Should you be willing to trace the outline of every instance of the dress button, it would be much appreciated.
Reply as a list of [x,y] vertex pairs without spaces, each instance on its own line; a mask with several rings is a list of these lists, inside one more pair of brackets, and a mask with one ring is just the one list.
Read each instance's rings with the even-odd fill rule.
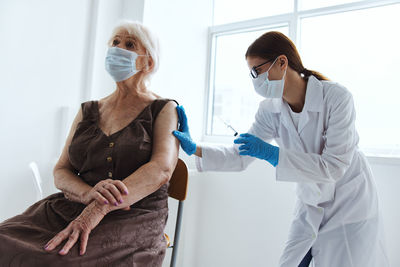
[[112,172],[108,172],[108,177],[111,178],[112,178]]
[[108,158],[107,156],[107,161],[110,162],[112,161],[112,157],[110,155]]
[[111,148],[114,146],[114,142],[110,142],[109,145],[110,149]]
[[316,237],[316,235],[314,234],[312,234],[312,239],[315,239]]

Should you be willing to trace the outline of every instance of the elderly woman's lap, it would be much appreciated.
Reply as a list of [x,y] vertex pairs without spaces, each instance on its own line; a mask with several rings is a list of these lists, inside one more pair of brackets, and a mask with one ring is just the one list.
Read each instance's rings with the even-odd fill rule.
[[9,219],[0,224],[0,266],[84,266],[161,266],[165,255],[166,243],[164,239],[163,231],[167,216],[167,208],[155,211],[132,209],[128,211],[118,211],[108,214],[90,234],[86,252],[83,256],[79,256],[79,244],[74,246],[67,255],[62,256],[57,254],[62,246],[50,252],[46,252],[43,247],[46,243],[50,239],[74,218],[75,214],[79,214],[82,208],[80,204],[68,201],[60,194],[56,194],[34,204],[22,214]]

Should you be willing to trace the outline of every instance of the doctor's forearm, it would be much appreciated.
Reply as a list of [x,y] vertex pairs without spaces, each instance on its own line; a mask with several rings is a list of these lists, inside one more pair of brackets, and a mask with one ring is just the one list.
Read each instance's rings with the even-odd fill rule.
[[202,155],[202,149],[198,144],[196,147],[196,150],[194,154],[198,157],[200,157],[201,159]]

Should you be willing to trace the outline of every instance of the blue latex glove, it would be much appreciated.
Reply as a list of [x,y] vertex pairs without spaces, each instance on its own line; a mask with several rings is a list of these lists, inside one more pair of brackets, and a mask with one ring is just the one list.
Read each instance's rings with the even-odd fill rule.
[[265,160],[272,164],[275,168],[278,163],[279,157],[279,147],[273,146],[257,137],[248,133],[243,133],[245,134],[240,134],[240,137],[234,140],[234,144],[243,144],[239,148],[239,155],[246,155],[254,157]]
[[173,131],[174,136],[180,141],[180,144],[182,148],[188,155],[193,155],[196,151],[196,143],[192,140],[189,132],[189,128],[187,122],[187,118],[183,106],[177,106],[176,109],[178,114],[179,124],[178,131]]

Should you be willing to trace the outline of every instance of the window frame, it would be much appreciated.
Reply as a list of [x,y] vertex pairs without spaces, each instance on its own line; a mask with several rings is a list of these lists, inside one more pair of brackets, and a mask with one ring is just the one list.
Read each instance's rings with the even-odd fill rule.
[[[299,3],[301,0],[294,0],[294,12],[277,15],[218,25],[213,25],[208,28],[207,76],[206,79],[205,101],[204,105],[205,115],[203,120],[202,141],[213,143],[228,143],[232,142],[232,136],[215,135],[207,134],[211,133],[214,97],[215,79],[216,45],[216,39],[220,36],[233,34],[257,30],[273,28],[284,26],[288,26],[289,37],[296,45],[300,50],[299,37],[301,34],[301,19],[334,14],[361,10],[365,9],[381,7],[390,5],[399,4],[400,0],[365,0],[356,2],[306,10],[299,10]],[[369,155],[366,150],[367,157],[377,163],[386,162],[400,164],[400,157],[392,156],[383,156]]]

